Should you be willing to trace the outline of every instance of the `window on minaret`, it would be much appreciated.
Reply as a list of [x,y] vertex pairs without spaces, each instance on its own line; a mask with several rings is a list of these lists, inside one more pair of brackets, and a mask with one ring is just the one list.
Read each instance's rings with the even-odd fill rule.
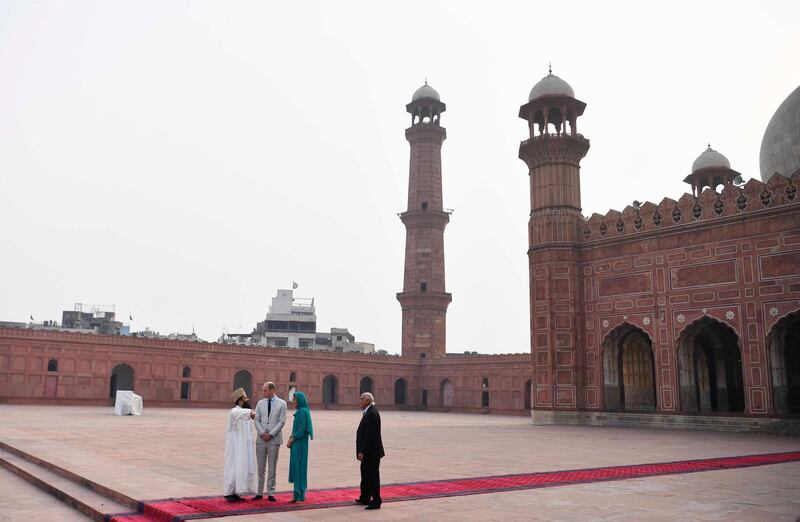
[[427,210],[428,208],[428,202],[423,202],[421,203],[421,207],[423,210]]
[[427,290],[427,284],[426,282],[422,282],[421,284],[420,282],[420,291],[422,292],[426,292]]

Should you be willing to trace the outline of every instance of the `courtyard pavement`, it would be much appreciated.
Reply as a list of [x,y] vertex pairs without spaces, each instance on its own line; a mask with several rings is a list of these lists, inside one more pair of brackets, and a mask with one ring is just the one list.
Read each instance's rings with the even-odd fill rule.
[[[800,439],[711,432],[595,427],[531,426],[529,418],[493,415],[382,411],[383,437],[387,455],[381,466],[382,483],[392,483],[600,467],[800,450]],[[297,512],[225,517],[225,521],[288,520],[566,520],[796,520],[800,513],[800,461],[776,465],[489,494],[386,503],[379,512],[365,512],[357,507],[327,508]],[[140,500],[221,494],[223,446],[227,409],[147,408],[142,417],[115,417],[111,407],[24,406],[0,405],[0,440],[50,462]],[[309,488],[316,489],[357,485],[360,480],[353,442],[361,411],[312,411],[316,439],[310,443]],[[0,520],[79,520],[80,516],[62,503],[0,469]],[[288,451],[284,446],[278,462],[278,490],[288,490]],[[287,439],[291,429],[291,410],[284,434]]]

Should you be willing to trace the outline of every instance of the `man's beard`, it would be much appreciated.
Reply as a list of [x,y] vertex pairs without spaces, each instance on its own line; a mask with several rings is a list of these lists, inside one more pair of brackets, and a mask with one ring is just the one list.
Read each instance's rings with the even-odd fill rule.
[[243,401],[241,405],[242,408],[251,409],[251,405],[249,401]]

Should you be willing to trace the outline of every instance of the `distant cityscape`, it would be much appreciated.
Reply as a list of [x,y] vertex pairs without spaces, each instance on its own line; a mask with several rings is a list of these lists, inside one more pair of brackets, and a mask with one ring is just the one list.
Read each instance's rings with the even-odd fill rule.
[[[253,346],[278,347],[335,352],[389,355],[386,350],[376,350],[374,343],[358,341],[348,328],[334,327],[328,332],[317,332],[317,319],[314,298],[304,298],[294,297],[294,290],[279,289],[270,306],[264,320],[257,323],[250,333],[224,333],[217,339],[217,343]],[[195,342],[208,342],[193,333],[172,333],[163,335],[148,328],[135,332],[130,332],[130,325],[118,320],[114,305],[93,305],[82,303],[75,303],[73,310],[63,310],[60,324],[52,319],[36,322],[32,316],[30,322],[0,321],[0,328],[14,328],[57,331],[101,335],[112,335]]]

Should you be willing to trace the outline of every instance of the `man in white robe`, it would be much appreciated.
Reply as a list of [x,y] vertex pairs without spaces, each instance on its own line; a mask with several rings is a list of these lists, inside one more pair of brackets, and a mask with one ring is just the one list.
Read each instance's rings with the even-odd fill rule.
[[224,465],[224,491],[225,499],[232,502],[245,500],[239,495],[254,491],[256,474],[255,431],[253,419],[256,415],[251,409],[249,400],[243,388],[238,388],[231,396],[235,406],[230,410],[225,440]]

